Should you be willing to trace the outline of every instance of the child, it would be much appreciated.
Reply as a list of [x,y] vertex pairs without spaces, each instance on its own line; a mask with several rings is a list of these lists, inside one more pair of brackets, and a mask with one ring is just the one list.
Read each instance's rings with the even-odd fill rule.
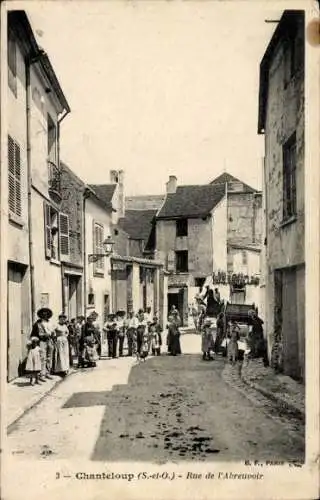
[[228,344],[227,350],[228,354],[228,359],[230,363],[235,364],[237,360],[238,356],[238,341],[240,337],[239,332],[240,331],[238,326],[235,321],[231,324],[230,333],[230,340]]
[[31,338],[27,345],[28,345],[29,350],[27,358],[26,367],[26,371],[30,377],[30,385],[38,384],[40,383],[39,379],[41,368],[40,350],[39,343],[39,339],[36,337],[31,337]]
[[150,333],[151,347],[152,355],[155,356],[155,355],[160,356],[161,352],[162,339],[161,338],[161,330],[160,326],[157,322],[157,318],[154,318],[153,322],[150,326]]
[[203,360],[209,360],[211,359],[210,352],[212,350],[213,346],[213,339],[212,328],[210,319],[206,319],[204,322],[202,333],[202,346]]
[[144,362],[145,361],[149,353],[149,336],[147,332],[145,331],[142,337],[142,342],[140,356],[140,360],[141,358]]
[[96,367],[96,362],[99,358],[96,347],[96,343],[94,338],[93,336],[89,336],[85,338],[84,357],[85,364],[86,362],[89,367]]

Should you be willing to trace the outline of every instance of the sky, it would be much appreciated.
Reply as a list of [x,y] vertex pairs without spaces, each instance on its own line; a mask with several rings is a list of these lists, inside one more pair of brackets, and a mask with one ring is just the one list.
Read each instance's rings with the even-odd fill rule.
[[168,175],[177,175],[178,184],[206,184],[225,170],[261,190],[262,174],[263,138],[257,134],[259,74],[259,64],[277,24],[265,20],[279,20],[284,8],[295,8],[297,1],[283,1],[155,0],[123,1],[119,0],[99,1],[45,1],[30,0],[23,2],[10,1],[10,8],[23,8],[27,13],[39,45],[46,49],[72,111],[61,124],[61,157],[86,183],[108,183],[110,169],[123,169],[125,178],[125,191],[126,195],[163,194]]

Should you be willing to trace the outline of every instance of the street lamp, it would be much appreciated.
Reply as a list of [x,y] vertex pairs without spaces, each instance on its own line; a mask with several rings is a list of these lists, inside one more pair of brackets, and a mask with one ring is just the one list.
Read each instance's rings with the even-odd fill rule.
[[102,245],[104,249],[104,253],[98,254],[89,254],[88,257],[88,261],[91,262],[95,262],[101,258],[110,256],[113,252],[113,247],[115,243],[112,239],[110,235],[103,241]]

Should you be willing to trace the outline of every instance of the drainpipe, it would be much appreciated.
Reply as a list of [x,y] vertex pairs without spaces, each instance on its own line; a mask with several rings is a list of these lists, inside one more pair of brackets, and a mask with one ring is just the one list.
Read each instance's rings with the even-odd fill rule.
[[44,52],[40,51],[36,56],[25,61],[26,94],[26,130],[27,152],[27,184],[28,220],[28,233],[29,255],[30,281],[31,303],[31,308],[32,322],[34,322],[36,318],[35,297],[34,270],[33,246],[32,233],[32,218],[31,214],[32,204],[32,185],[31,162],[31,148],[30,125],[30,100],[31,102],[30,93],[31,89],[30,78],[30,71],[31,65],[39,61],[45,54]]
[[86,187],[83,193],[83,220],[82,231],[83,235],[82,239],[83,251],[83,291],[84,295],[83,302],[83,309],[84,307],[83,315],[86,316],[87,304],[87,282],[86,284],[87,278],[87,259],[85,243],[86,241],[86,216],[85,218],[86,212],[86,199],[88,198],[89,194],[89,193]]
[[57,159],[58,167],[60,167],[60,133],[61,123],[64,119],[70,112],[70,110],[63,110],[65,111],[60,117],[57,121]]

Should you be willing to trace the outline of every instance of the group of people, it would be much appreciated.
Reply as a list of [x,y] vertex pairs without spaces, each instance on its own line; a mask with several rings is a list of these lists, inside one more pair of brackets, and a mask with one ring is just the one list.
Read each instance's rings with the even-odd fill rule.
[[[122,310],[108,315],[107,320],[101,330],[98,321],[98,314],[94,311],[87,318],[80,316],[69,321],[66,315],[62,313],[58,316],[57,321],[53,321],[53,314],[51,309],[44,307],[37,311],[37,320],[34,324],[27,346],[28,350],[25,369],[30,378],[31,385],[38,384],[52,378],[52,374],[67,375],[71,366],[75,365],[79,368],[94,367],[101,356],[104,333],[107,339],[108,357],[113,358],[122,357],[124,353],[124,345],[126,340],[127,356],[135,356],[140,360],[146,359],[149,354],[156,356],[161,355],[162,341],[162,330],[157,316],[152,316],[150,307],[144,311],[140,309],[136,315],[132,310],[128,315]],[[181,353],[179,337],[179,326],[181,322],[175,311],[169,321],[167,342],[169,354],[176,355]]]
[[[227,359],[233,364],[237,361],[239,352],[240,328],[236,321],[232,320],[225,323],[224,313],[219,313],[216,323],[216,328],[213,328],[211,318],[205,318],[202,330],[202,351],[204,360],[208,360],[213,359],[211,353],[214,355],[219,352],[223,339],[227,338]],[[258,315],[255,309],[248,311],[248,325],[249,329],[246,339],[247,348],[244,353],[249,358],[263,358],[264,365],[268,365],[267,348],[263,333],[263,320]]]
[[66,376],[77,358],[79,366],[90,365],[94,367],[101,351],[101,341],[97,319],[98,315],[94,312],[86,318],[83,316],[69,320],[63,312],[59,315],[57,321],[53,321],[53,312],[48,308],[44,307],[37,311],[37,320],[33,325],[30,337],[27,344],[28,352],[25,368],[30,377],[30,381],[31,385],[38,384],[52,378],[53,374]]
[[145,360],[149,354],[160,356],[161,352],[162,342],[162,330],[157,316],[151,314],[151,308],[147,308],[145,312],[141,308],[136,315],[133,310],[128,313],[128,317],[123,309],[114,314],[109,314],[103,329],[106,334],[108,347],[108,357],[113,358],[124,356],[124,345],[126,340],[127,348],[127,356],[135,356],[139,359]]
[[198,293],[195,298],[195,303],[192,304],[192,314],[195,328],[196,332],[200,333],[204,326],[205,318],[210,317],[217,317],[221,312],[224,306],[224,302],[221,298],[220,293],[218,288],[213,289],[207,287],[205,294],[201,297]]

